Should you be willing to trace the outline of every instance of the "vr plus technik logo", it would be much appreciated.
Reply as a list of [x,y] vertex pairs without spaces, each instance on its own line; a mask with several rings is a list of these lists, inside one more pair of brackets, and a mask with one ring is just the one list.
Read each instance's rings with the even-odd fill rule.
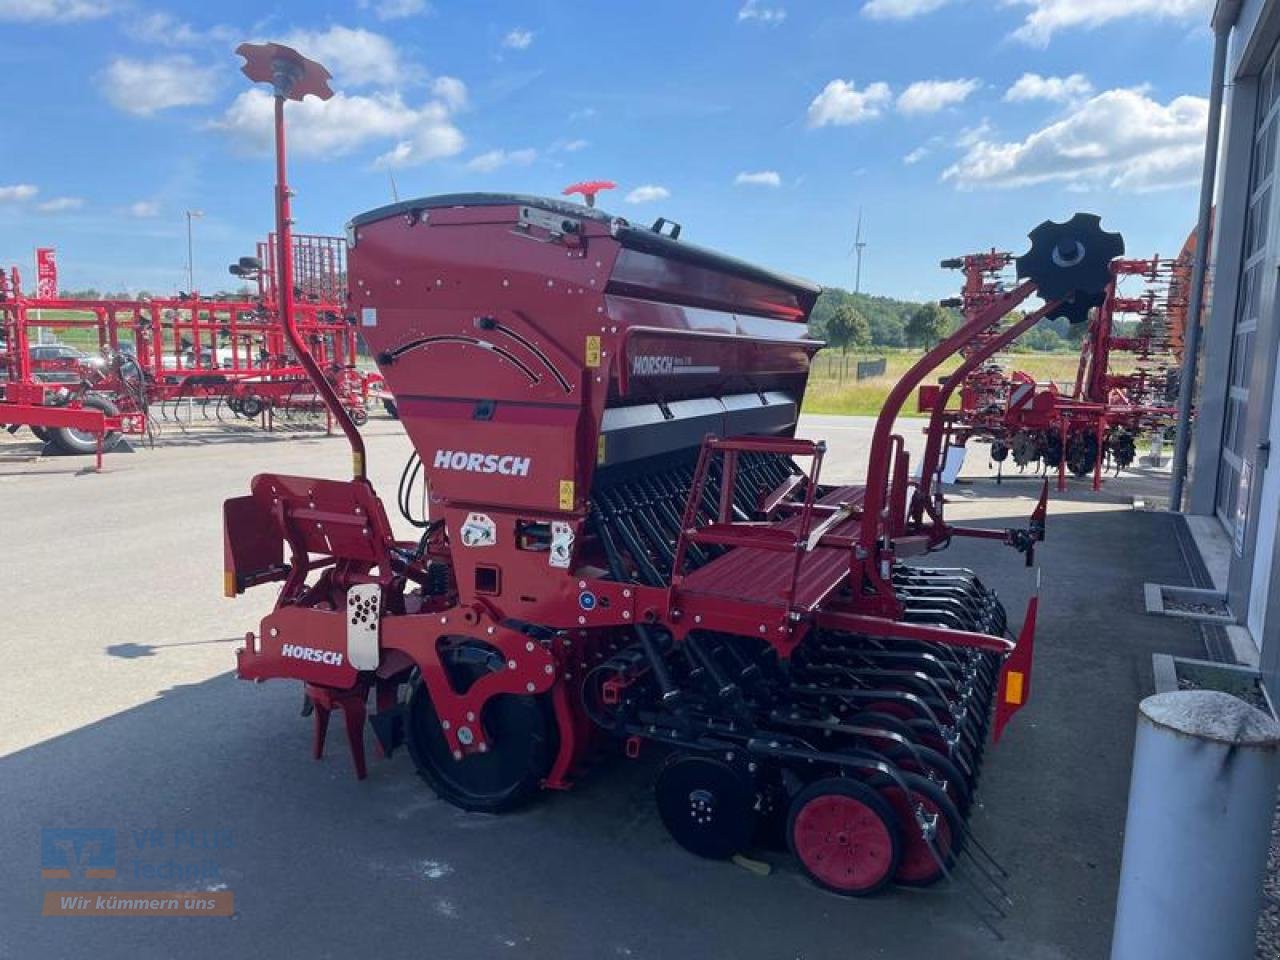
[[112,879],[116,877],[116,831],[111,829],[89,828],[43,828],[41,834],[41,876],[45,879]]
[[[42,879],[56,882],[43,892],[42,916],[234,916],[234,895],[220,879],[219,858],[235,849],[231,830],[172,829],[148,828],[124,831],[106,828],[73,828],[51,827],[40,830],[40,863]],[[88,881],[116,881],[105,887]],[[172,884],[173,889],[155,889]]]

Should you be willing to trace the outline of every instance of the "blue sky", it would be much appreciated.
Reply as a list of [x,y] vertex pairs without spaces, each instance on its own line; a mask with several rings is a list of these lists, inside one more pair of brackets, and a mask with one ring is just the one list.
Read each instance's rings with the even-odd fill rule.
[[393,175],[402,197],[468,190],[555,193],[574,180],[608,178],[620,185],[600,206],[640,223],[664,216],[684,224],[684,238],[828,284],[852,286],[852,229],[860,205],[865,218],[864,290],[911,298],[945,296],[957,278],[936,268],[939,258],[994,246],[1021,250],[1026,232],[1041,220],[1091,209],[1126,235],[1132,253],[1176,252],[1194,221],[1211,43],[1208,0],[643,0],[370,0],[271,7],[239,0],[202,4],[115,0],[0,0],[0,67],[9,79],[0,147],[0,264],[17,263],[30,277],[34,246],[57,246],[63,285],[170,291],[186,284],[185,209],[205,212],[195,225],[196,279],[202,290],[229,286],[225,268],[272,225],[267,102],[239,73],[233,47],[242,39],[289,41],[333,70],[337,99],[293,110],[295,211],[301,230],[337,234],[351,215],[389,201]]

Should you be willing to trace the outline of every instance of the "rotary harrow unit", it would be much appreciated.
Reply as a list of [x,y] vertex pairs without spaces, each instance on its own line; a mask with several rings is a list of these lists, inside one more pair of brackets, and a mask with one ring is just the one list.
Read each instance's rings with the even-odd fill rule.
[[[1047,299],[1032,320],[1104,291],[1122,243],[1088,215],[1037,228],[1022,280],[965,322],[897,384],[876,423],[865,484],[834,487],[821,481],[825,444],[794,436],[812,355],[822,346],[805,334],[818,287],[684,242],[677,224],[635,225],[590,206],[528,196],[464,193],[399,203],[356,216],[349,227],[350,313],[359,320],[415,449],[402,477],[398,505],[420,534],[398,540],[366,473],[363,442],[319,372],[307,366],[353,446],[352,480],[262,474],[224,507],[226,595],[281,582],[278,602],[237,653],[241,678],[301,680],[319,758],[333,710],[342,713],[357,776],[365,777],[365,721],[385,755],[404,742],[420,775],[444,800],[470,811],[502,812],[573,783],[589,757],[614,741],[632,758],[649,748],[666,754],[656,784],[657,809],[677,842],[703,857],[731,857],[768,837],[783,838],[814,881],[841,894],[866,895],[890,883],[929,885],[962,864],[996,874],[967,827],[985,746],[1029,699],[1037,599],[1031,599],[1015,639],[1000,599],[974,572],[921,562],[957,536],[993,539],[1031,555],[1044,534],[1048,483],[1025,529],[972,529],[947,522],[936,481],[943,432],[934,422],[917,482],[894,417],[928,374],[962,348],[976,364],[1007,340],[1007,329],[972,346],[1033,294]],[[284,157],[284,101],[329,96],[326,71],[285,46],[244,44],[245,74],[274,86],[277,130],[277,219],[286,252],[291,207]],[[284,298],[285,326],[300,357],[308,359]],[[427,515],[413,512],[420,477]]]

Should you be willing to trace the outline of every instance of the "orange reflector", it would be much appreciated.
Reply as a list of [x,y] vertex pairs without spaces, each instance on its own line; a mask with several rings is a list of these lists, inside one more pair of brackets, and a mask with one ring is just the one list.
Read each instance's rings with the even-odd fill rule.
[[236,579],[234,571],[224,571],[224,597],[233,598],[237,595],[236,584]]
[[1012,705],[1019,705],[1023,702],[1024,682],[1024,674],[1019,671],[1009,671],[1006,679],[1005,702]]

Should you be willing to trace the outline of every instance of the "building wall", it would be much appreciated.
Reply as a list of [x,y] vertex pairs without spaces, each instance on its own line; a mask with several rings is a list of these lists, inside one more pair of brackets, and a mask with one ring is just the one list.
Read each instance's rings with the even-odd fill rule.
[[1280,33],[1280,0],[1250,0],[1243,4],[1231,38],[1222,149],[1217,186],[1217,214],[1211,254],[1211,301],[1205,324],[1189,504],[1190,512],[1218,516],[1234,546],[1228,582],[1228,598],[1234,613],[1250,625],[1269,673],[1280,674],[1280,635],[1269,644],[1262,642],[1273,633],[1280,634],[1280,620],[1269,612],[1278,591],[1270,589],[1280,570],[1272,560],[1280,551],[1275,531],[1280,509],[1280,478],[1269,468],[1269,446],[1280,427],[1280,395],[1277,391],[1277,356],[1280,352],[1280,121],[1280,54],[1274,53]]

